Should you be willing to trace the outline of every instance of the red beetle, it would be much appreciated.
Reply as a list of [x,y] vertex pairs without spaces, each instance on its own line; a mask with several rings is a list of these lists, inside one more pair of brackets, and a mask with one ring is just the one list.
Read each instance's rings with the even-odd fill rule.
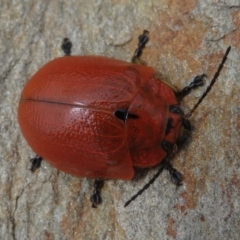
[[[141,63],[139,58],[148,39],[148,31],[145,30],[139,37],[139,43],[131,63],[100,56],[70,56],[72,44],[68,39],[64,39],[62,48],[66,56],[55,59],[42,67],[27,83],[21,95],[18,111],[18,120],[23,134],[30,146],[38,155],[32,159],[32,172],[40,166],[42,159],[46,159],[50,164],[62,171],[81,177],[87,177],[96,179],[94,192],[91,198],[94,207],[101,202],[100,191],[103,185],[103,179],[121,179],[128,180],[133,179],[138,169],[145,169],[161,164],[160,170],[148,184],[144,187],[143,191],[153,182],[164,168],[170,172],[173,182],[179,185],[183,176],[170,165],[169,158],[176,150],[178,145],[185,141],[191,130],[190,122],[179,107],[180,100],[194,88],[203,84],[203,78],[205,74],[195,77],[193,81],[181,91],[176,92],[171,85],[156,78],[156,74],[153,68],[135,63]],[[217,72],[217,76],[211,81],[213,85],[225,61],[230,48],[229,48]],[[192,112],[202,100],[204,95],[192,111]],[[127,204],[136,198],[135,195]],[[137,195],[142,194],[141,190]]]

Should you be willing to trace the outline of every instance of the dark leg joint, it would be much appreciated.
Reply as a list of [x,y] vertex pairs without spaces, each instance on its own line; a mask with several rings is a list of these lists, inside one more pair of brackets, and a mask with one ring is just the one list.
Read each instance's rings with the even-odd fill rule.
[[184,128],[188,131],[191,131],[192,129],[190,121],[184,118],[182,118],[182,124]]
[[37,154],[34,158],[30,159],[31,165],[32,163],[30,170],[33,172],[37,170],[39,168],[40,168],[42,160],[44,159],[38,155]]
[[171,153],[173,150],[174,144],[171,143],[167,141],[163,140],[161,144],[162,147],[164,151],[168,152],[166,153]]
[[172,167],[173,166],[169,163],[165,168],[167,170],[168,170],[171,177],[171,180],[175,185],[180,186],[181,184],[182,178],[182,174]]
[[176,144],[179,146],[183,144],[185,141],[186,143],[187,138],[188,140],[189,134],[185,133],[183,133],[183,135],[178,138]]
[[94,185],[94,189],[93,194],[90,199],[90,200],[92,203],[92,208],[97,208],[97,205],[101,203],[102,201],[100,194],[102,188],[104,184],[104,181],[99,179],[95,179]]
[[65,55],[66,56],[70,56],[71,54],[72,43],[71,42],[68,38],[64,38],[62,43],[61,47]]
[[183,114],[183,113],[179,106],[175,105],[170,105],[169,107],[169,111],[172,113],[177,114],[181,115],[179,114]]

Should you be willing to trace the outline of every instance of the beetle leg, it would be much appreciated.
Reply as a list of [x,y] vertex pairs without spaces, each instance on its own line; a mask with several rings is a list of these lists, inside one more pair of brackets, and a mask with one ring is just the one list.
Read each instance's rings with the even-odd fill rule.
[[190,134],[192,130],[191,124],[189,120],[184,118],[182,118],[182,124],[183,128],[181,136],[179,137],[178,138],[176,143],[178,146],[183,144],[186,141]]
[[192,129],[190,121],[188,119],[182,118],[182,124],[185,130],[189,131],[190,133]]
[[164,151],[168,152],[166,153],[171,153],[172,152],[174,148],[174,144],[171,143],[171,142],[164,140],[163,140],[161,144],[162,147]]
[[175,105],[170,105],[169,107],[169,111],[172,113],[179,114],[179,115],[183,115],[183,112],[179,106]]
[[169,171],[171,177],[171,181],[178,186],[182,185],[181,184],[182,178],[182,174],[175,169],[174,169],[170,163],[169,162],[165,168],[165,169]]
[[184,134],[180,136],[177,140],[176,144],[179,146],[183,144],[189,137],[189,134],[185,133]]
[[71,54],[72,43],[68,38],[64,38],[62,43],[61,47],[65,55],[66,56],[70,56]]
[[131,61],[136,64],[141,64],[140,55],[141,57],[142,51],[144,48],[149,39],[148,36],[149,31],[145,30],[144,29],[143,34],[141,34],[138,38],[138,46],[134,53],[134,54]]
[[94,189],[93,194],[90,199],[90,200],[92,203],[92,208],[97,208],[97,204],[100,204],[102,201],[100,194],[100,192],[104,184],[104,181],[99,179],[95,179],[94,185]]
[[206,77],[206,74],[203,73],[203,74],[196,76],[190,84],[182,89],[181,91],[176,93],[176,97],[180,100],[184,98],[185,96],[189,94],[191,90],[200,86],[203,86],[203,78]]
[[41,156],[37,155],[33,158],[31,160],[30,158],[31,165],[32,163],[30,170],[33,172],[39,168],[40,168],[41,164],[41,163],[43,159]]

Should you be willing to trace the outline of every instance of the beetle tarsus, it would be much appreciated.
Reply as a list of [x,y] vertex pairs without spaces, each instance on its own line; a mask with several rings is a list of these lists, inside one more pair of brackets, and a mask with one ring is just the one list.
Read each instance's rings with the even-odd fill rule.
[[65,56],[69,56],[71,55],[72,43],[68,38],[64,38],[62,43],[61,47],[65,55]]
[[142,34],[138,37],[138,46],[134,53],[133,57],[132,58],[132,63],[141,64],[140,57],[142,55],[142,51],[144,48],[149,39],[148,37],[149,31],[145,30],[144,30]]
[[32,164],[30,169],[33,173],[34,172],[39,168],[41,167],[41,163],[43,159],[41,156],[37,155],[33,158],[31,159],[30,160],[31,164]]
[[200,86],[203,86],[203,78],[206,77],[206,74],[203,73],[203,74],[196,76],[190,84],[182,89],[181,91],[177,93],[177,97],[181,100],[182,99],[187,95],[189,94],[191,90]]
[[167,170],[168,170],[171,177],[171,180],[175,185],[180,186],[181,184],[182,178],[183,178],[181,173],[176,170],[176,169],[172,167],[171,163],[168,163],[166,167],[164,168]]
[[97,208],[97,205],[101,203],[102,201],[100,193],[102,188],[104,184],[104,181],[99,179],[95,179],[94,185],[94,189],[93,194],[90,199],[90,200],[92,203],[92,208]]

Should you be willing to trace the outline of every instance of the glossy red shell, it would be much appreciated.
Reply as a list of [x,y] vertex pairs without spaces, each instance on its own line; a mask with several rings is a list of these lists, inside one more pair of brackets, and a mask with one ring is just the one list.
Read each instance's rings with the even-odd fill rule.
[[[154,166],[160,163],[166,155],[160,144],[164,138],[174,143],[179,135],[181,122],[180,117],[174,115],[173,128],[169,134],[165,136],[167,121],[170,115],[168,105],[177,104],[173,90],[167,85],[154,77],[155,73],[153,68],[104,57],[92,56],[69,56],[55,59],[44,66],[28,81],[21,95],[18,112],[18,118],[22,133],[33,150],[51,164],[60,170],[81,177],[127,179],[132,179],[134,175],[134,166],[144,168]],[[129,118],[125,123],[114,115],[114,111],[121,108],[128,108],[129,113],[136,114],[138,118]]]

